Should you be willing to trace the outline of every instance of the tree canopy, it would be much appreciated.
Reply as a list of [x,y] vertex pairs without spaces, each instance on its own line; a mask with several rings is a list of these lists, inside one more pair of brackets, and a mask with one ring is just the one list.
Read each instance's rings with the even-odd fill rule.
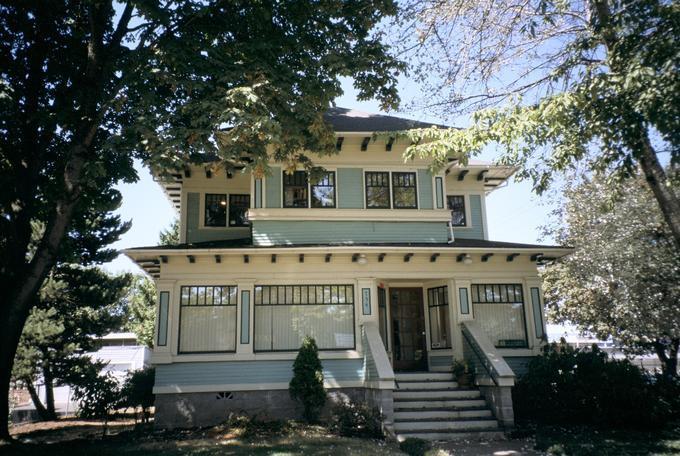
[[642,177],[637,176],[614,185],[601,178],[581,181],[571,180],[565,192],[563,202],[554,214],[554,224],[547,227],[546,232],[560,243],[574,247],[574,252],[557,263],[547,267],[543,273],[545,296],[551,318],[559,322],[571,322],[603,339],[612,337],[628,352],[637,353],[653,351],[658,355],[667,374],[675,376],[677,372],[677,358],[680,341],[680,313],[677,308],[680,297],[680,248],[673,242],[672,235]]
[[547,0],[513,1],[508,2],[449,0],[445,1],[405,2],[399,19],[401,51],[410,58],[426,95],[422,107],[448,116],[477,109],[469,128],[458,130],[433,129],[411,132],[407,135],[414,143],[407,153],[435,158],[435,166],[444,166],[447,155],[465,160],[488,144],[496,143],[506,152],[500,162],[520,166],[519,178],[532,178],[536,190],[540,192],[546,189],[556,174],[584,162],[591,170],[619,179],[635,175],[639,166],[676,240],[680,246],[680,202],[657,155],[667,153],[674,168],[680,163],[680,7],[678,2],[651,0],[626,1],[594,0],[575,2]]
[[[12,361],[23,326],[45,277],[60,259],[60,246],[77,230],[76,224],[91,225],[97,221],[83,212],[99,200],[117,198],[113,183],[136,180],[132,158],[140,158],[157,170],[183,166],[186,161],[217,158],[223,166],[246,166],[265,173],[270,150],[276,159],[306,161],[298,152],[303,149],[332,152],[331,129],[322,121],[322,114],[341,92],[340,77],[351,77],[362,98],[377,97],[385,109],[397,105],[396,76],[401,67],[374,31],[376,24],[397,11],[392,0],[333,1],[308,4],[291,0],[212,2],[193,0],[149,2],[140,1],[34,0],[0,5],[0,55],[3,62],[0,83],[0,231],[0,391],[8,391]],[[0,439],[9,440],[7,425],[2,419]],[[43,226],[42,233],[32,241],[34,223]],[[2,400],[0,415],[8,416],[7,403]],[[86,245],[87,239],[73,239]]]

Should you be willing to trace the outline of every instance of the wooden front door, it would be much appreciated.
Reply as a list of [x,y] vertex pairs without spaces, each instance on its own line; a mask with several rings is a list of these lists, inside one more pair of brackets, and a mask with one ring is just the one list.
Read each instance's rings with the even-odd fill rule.
[[393,367],[395,371],[410,371],[427,370],[427,359],[424,316],[422,296],[422,288],[390,288],[390,309],[392,324],[393,356]]

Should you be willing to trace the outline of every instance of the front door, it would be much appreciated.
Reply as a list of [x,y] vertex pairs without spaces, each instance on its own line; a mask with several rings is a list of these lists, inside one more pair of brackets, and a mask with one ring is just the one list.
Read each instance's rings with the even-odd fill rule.
[[422,288],[390,288],[390,311],[392,323],[393,357],[393,367],[395,371],[410,371],[427,370],[427,357],[425,335],[425,327],[422,297]]

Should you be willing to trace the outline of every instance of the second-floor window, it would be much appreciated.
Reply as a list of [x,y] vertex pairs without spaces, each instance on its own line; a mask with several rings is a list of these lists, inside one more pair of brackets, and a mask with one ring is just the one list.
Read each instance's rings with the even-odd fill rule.
[[335,199],[335,172],[325,172],[317,178],[312,178],[310,181],[310,187],[311,207],[318,208],[333,208],[336,206]]
[[283,175],[283,208],[304,208],[308,207],[308,182],[307,173],[304,171],[296,171],[291,174],[285,173]]
[[366,198],[366,208],[390,208],[390,178],[388,172],[365,172]]
[[416,173],[410,172],[392,172],[392,182],[393,208],[397,209],[410,208],[417,208]]
[[229,226],[234,227],[244,227],[250,225],[247,215],[250,205],[250,195],[246,194],[229,194]]
[[227,215],[227,203],[226,194],[205,194],[205,214],[204,225],[207,227],[226,227]]
[[465,198],[463,195],[448,195],[447,198],[448,207],[451,212],[451,222],[453,226],[466,226],[466,221]]

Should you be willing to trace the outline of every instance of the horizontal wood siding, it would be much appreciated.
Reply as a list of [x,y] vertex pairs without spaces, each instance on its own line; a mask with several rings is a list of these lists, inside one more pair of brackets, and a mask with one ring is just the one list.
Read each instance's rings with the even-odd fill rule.
[[528,363],[534,358],[532,357],[521,356],[523,357],[504,357],[504,359],[508,365],[518,378],[526,373],[528,369]]
[[471,222],[471,227],[467,228],[454,228],[454,235],[456,238],[467,239],[484,239],[484,233],[482,216],[482,206],[481,195],[470,195],[469,198]]
[[419,199],[419,209],[433,209],[433,195],[432,176],[428,170],[422,169],[418,169],[418,188],[417,188]]
[[337,168],[337,185],[338,207],[342,209],[363,209],[364,205],[363,168]]
[[430,361],[429,363],[430,367],[434,367],[443,368],[443,367],[450,368],[452,365],[453,360],[452,356],[430,356]]
[[254,221],[252,233],[254,245],[264,246],[277,245],[309,244],[328,243],[388,243],[411,242],[438,243],[447,242],[447,227],[445,223],[439,222],[387,222],[351,221]]
[[[287,383],[291,380],[293,360],[264,360],[260,361],[241,361],[195,362],[179,363],[156,365],[155,387],[179,387],[209,385],[250,384],[254,385],[260,383]],[[328,380],[332,379],[338,381],[363,381],[364,375],[364,359],[333,359],[331,360],[322,360],[324,377]]]
[[249,227],[234,228],[199,229],[200,205],[200,193],[187,193],[186,215],[186,242],[190,243],[212,241],[244,238],[249,236]]
[[271,175],[266,176],[265,191],[266,199],[265,203],[267,208],[281,208],[281,168],[273,166],[271,168]]

